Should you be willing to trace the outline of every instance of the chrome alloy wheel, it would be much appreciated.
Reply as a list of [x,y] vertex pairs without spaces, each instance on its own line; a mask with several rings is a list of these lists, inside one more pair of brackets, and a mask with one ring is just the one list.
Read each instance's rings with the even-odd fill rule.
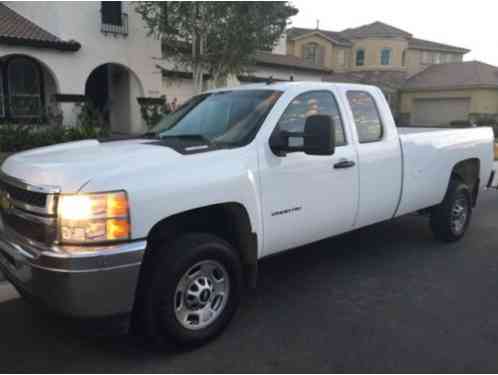
[[458,235],[464,230],[468,219],[469,208],[468,205],[468,201],[465,196],[461,195],[455,201],[451,211],[451,228],[454,234]]
[[230,287],[230,282],[228,273],[225,268],[220,262],[213,260],[205,260],[197,263],[188,270],[181,278],[176,288],[174,300],[174,306],[176,318],[183,327],[192,330],[196,330],[204,328],[211,324],[221,315],[225,308],[229,297]]

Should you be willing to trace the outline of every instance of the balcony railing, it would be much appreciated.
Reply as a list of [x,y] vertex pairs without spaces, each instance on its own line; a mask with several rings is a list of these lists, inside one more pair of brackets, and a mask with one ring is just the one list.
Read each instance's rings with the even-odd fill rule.
[[111,33],[110,34],[127,36],[128,34],[128,14],[124,13],[121,14],[120,25],[119,22],[114,23],[106,22],[102,16],[101,28],[101,32],[105,34]]

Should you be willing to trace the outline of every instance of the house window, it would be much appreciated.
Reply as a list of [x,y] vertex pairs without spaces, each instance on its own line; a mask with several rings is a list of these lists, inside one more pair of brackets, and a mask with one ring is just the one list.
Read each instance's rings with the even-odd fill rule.
[[356,66],[363,66],[365,62],[365,51],[362,49],[360,49],[356,51]]
[[8,88],[8,98],[11,118],[35,118],[42,116],[42,101],[41,82],[39,66],[33,61],[29,59],[21,57],[17,57],[9,61],[7,70]]
[[337,65],[341,67],[344,67],[345,65],[345,51],[341,49],[342,50],[338,50],[337,55]]
[[427,51],[423,51],[422,54],[422,63],[425,64],[431,64],[432,62],[432,55],[431,53]]
[[435,53],[433,56],[433,63],[436,64],[440,64],[442,62],[441,55],[440,53]]
[[118,1],[102,1],[101,4],[102,18],[102,22],[105,24],[120,26],[122,25],[122,21],[121,17],[122,11],[122,2]]
[[402,66],[406,66],[406,57],[407,53],[405,49],[402,54]]
[[126,35],[128,34],[128,18],[127,14],[123,12],[122,2],[118,1],[105,1],[101,3],[101,31],[104,33],[108,33]]
[[319,65],[323,64],[322,59],[321,46],[317,43],[312,42],[314,43],[308,43],[304,45],[303,50],[303,59],[307,62],[312,64]]
[[391,63],[391,49],[387,48],[385,48],[381,50],[381,65],[390,65]]

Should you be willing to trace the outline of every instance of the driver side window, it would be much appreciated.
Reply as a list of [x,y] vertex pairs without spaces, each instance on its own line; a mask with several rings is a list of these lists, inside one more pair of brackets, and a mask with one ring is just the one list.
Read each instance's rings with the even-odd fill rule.
[[292,132],[304,132],[306,118],[312,115],[322,114],[331,116],[335,124],[335,132],[336,146],[341,146],[346,144],[346,142],[342,120],[337,103],[333,94],[327,91],[314,91],[302,94],[293,99],[280,119],[277,126],[281,130]]

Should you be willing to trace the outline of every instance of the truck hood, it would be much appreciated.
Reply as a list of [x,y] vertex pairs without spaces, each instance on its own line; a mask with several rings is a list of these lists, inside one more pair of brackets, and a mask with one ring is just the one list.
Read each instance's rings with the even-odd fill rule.
[[93,178],[109,175],[124,174],[140,168],[160,164],[164,169],[165,163],[173,162],[185,156],[168,147],[163,147],[153,144],[150,139],[137,139],[133,140],[106,142],[102,143],[94,140],[74,142],[41,148],[16,154],[8,158],[1,166],[1,171],[10,176],[23,180],[30,184],[60,187],[62,192],[71,193],[77,192]]

